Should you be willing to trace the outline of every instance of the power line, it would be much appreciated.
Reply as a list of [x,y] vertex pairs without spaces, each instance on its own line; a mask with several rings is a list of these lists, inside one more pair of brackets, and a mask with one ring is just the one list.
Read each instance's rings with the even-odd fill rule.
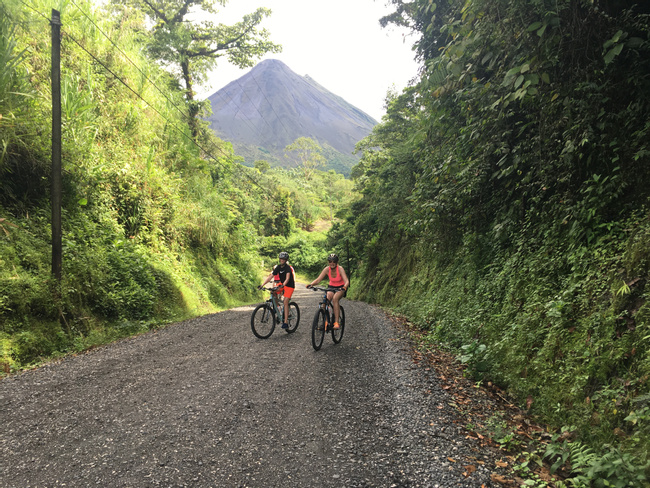
[[153,87],[179,111],[184,116],[189,119],[189,113],[184,112],[143,72],[136,63],[131,60],[129,56],[125,53],[88,15],[88,14],[77,5],[74,0],[70,0],[75,6],[116,49],[134,66]]
[[[170,104],[176,108],[179,112],[189,120],[189,113],[185,113],[156,85],[156,83],[151,80],[130,58],[123,50],[122,51],[118,45],[97,25],[92,18],[90,18],[86,12],[77,5],[75,1],[71,0],[71,1],[75,6],[95,27],[131,64],[140,72],[147,81],[150,84],[166,99],[168,100]],[[194,144],[209,155],[213,157],[209,152],[202,148],[192,139],[191,139]],[[256,128],[252,124],[251,120],[247,118],[250,123],[249,126],[254,132],[258,132]],[[133,91],[125,82],[115,75],[125,86]],[[255,184],[262,189],[257,182],[248,175],[247,175],[251,180]],[[217,148],[225,157],[229,157],[229,155],[225,153],[219,148]],[[89,53],[87,53],[103,66],[107,69],[102,63]],[[267,124],[271,127],[265,119],[263,115],[258,111],[258,112],[262,118]],[[164,118],[158,111],[156,112]],[[87,52],[82,46],[79,46]],[[142,100],[149,105],[144,99]],[[219,94],[222,99],[224,98]],[[229,101],[225,102],[229,104]],[[138,96],[136,92],[137,97]]]
[[[270,107],[277,119],[283,127],[287,135],[291,136],[287,128],[284,124],[282,120],[275,111],[275,109],[266,96],[265,92],[262,90],[257,80],[254,76],[251,76],[254,81],[256,84],[260,92],[265,99],[269,107]],[[263,119],[263,115],[258,111],[262,117]]]
[[[146,100],[121,77],[100,60],[83,45],[71,34],[67,32],[61,32],[64,35],[76,44],[97,63],[114,77],[155,112],[174,129],[187,139],[204,153],[215,161],[223,170],[227,169],[212,153],[211,151],[203,147],[184,131],[171,121],[150,103]],[[141,73],[148,83],[154,87],[166,100],[184,116],[189,120],[189,115],[184,112],[152,81],[110,38],[73,0],[72,2],[81,12],[114,47]],[[265,189],[252,177],[248,173],[244,172],[244,176],[255,186],[262,190],[262,195],[266,198]],[[49,22],[49,18],[37,9],[26,3],[22,0],[18,0],[24,5],[32,10]],[[227,153],[215,144],[213,147],[222,154],[223,157],[230,159],[231,155]]]
[[[129,84],[107,66],[89,51],[70,34],[66,32],[63,33],[68,37],[93,59],[96,62],[112,75],[119,81],[137,97],[150,107],[153,110],[166,122],[173,128],[221,166],[223,170],[227,169],[209,150],[203,147],[189,135],[170,120],[132,88]],[[244,173],[247,178],[257,187],[264,191],[265,189],[249,175]],[[217,146],[215,144],[214,148],[218,150],[223,156],[229,159],[230,155]]]

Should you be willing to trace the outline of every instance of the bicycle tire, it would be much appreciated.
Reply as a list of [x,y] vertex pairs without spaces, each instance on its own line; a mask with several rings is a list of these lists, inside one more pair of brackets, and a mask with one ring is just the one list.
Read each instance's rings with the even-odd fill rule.
[[344,308],[340,305],[339,314],[339,329],[332,329],[331,333],[333,342],[337,345],[341,341],[343,336],[345,325],[345,317]]
[[275,315],[272,307],[267,303],[261,303],[254,310],[251,317],[251,328],[254,335],[261,339],[266,339],[272,335],[275,327]]
[[321,347],[324,340],[325,332],[326,314],[324,310],[319,309],[316,313],[313,320],[312,327],[312,345],[314,350],[318,351]]
[[291,333],[295,332],[299,324],[300,320],[300,310],[296,302],[289,302],[289,310],[288,327],[289,328],[285,329],[287,333]]

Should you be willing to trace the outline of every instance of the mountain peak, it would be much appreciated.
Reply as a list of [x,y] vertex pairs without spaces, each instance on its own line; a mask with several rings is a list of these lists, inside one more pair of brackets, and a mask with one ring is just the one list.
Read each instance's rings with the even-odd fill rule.
[[326,89],[309,76],[299,76],[280,60],[269,59],[261,62],[244,75],[208,97],[212,107],[212,114],[208,119],[212,128],[220,138],[232,142],[237,153],[245,157],[246,163],[251,164],[257,159],[265,159],[285,166],[284,148],[299,137],[309,137],[325,148],[329,147],[349,161],[349,167],[359,159],[352,155],[356,143],[368,135],[377,123],[372,117]]

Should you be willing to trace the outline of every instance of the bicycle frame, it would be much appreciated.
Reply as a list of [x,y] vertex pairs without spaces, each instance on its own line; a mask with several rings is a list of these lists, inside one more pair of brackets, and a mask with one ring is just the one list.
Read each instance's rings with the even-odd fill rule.
[[345,314],[343,306],[339,304],[339,325],[336,329],[329,325],[333,324],[335,316],[333,303],[328,298],[328,293],[333,292],[335,293],[343,289],[339,287],[330,287],[326,288],[310,287],[313,291],[319,291],[323,292],[323,296],[318,306],[312,325],[312,346],[317,351],[321,348],[325,333],[331,333],[332,339],[335,344],[338,344],[342,339],[345,326]]
[[276,319],[276,323],[280,323],[284,316],[284,302],[279,293],[275,293],[284,287],[274,287],[270,288],[264,288],[264,290],[270,291],[270,297],[265,301],[271,304],[275,314]]
[[332,303],[327,297],[328,292],[332,292],[335,293],[343,289],[341,286],[336,288],[332,287],[325,288],[313,287],[311,288],[318,291],[324,291],[323,296],[319,304],[319,308],[323,308],[326,312],[329,319],[333,319],[334,308]]
[[[271,293],[270,297],[255,308],[251,316],[251,327],[254,335],[261,339],[266,339],[273,333],[276,324],[284,323],[284,316],[285,308],[284,301],[278,292],[283,287],[275,287],[271,288],[262,288]],[[300,313],[299,306],[294,302],[290,300],[288,312],[287,325],[282,328],[288,333],[293,333],[297,329],[300,319]]]

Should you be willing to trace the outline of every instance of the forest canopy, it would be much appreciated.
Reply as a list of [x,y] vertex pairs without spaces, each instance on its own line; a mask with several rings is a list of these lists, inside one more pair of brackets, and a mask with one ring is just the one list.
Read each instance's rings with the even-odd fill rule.
[[[381,22],[410,26],[416,35],[415,52],[424,65],[419,81],[388,101],[388,113],[372,134],[358,145],[364,156],[352,173],[361,198],[349,207],[346,221],[337,231],[339,238],[348,237],[358,265],[357,297],[395,308],[420,327],[428,341],[454,348],[478,381],[491,381],[508,391],[533,414],[558,427],[565,426],[572,440],[550,457],[574,465],[574,479],[598,481],[595,486],[637,486],[648,479],[650,372],[648,286],[650,259],[650,123],[650,22],[647,4],[633,1],[500,1],[474,0],[464,1],[394,0],[395,12]],[[589,463],[575,454],[588,446],[596,449]]]

